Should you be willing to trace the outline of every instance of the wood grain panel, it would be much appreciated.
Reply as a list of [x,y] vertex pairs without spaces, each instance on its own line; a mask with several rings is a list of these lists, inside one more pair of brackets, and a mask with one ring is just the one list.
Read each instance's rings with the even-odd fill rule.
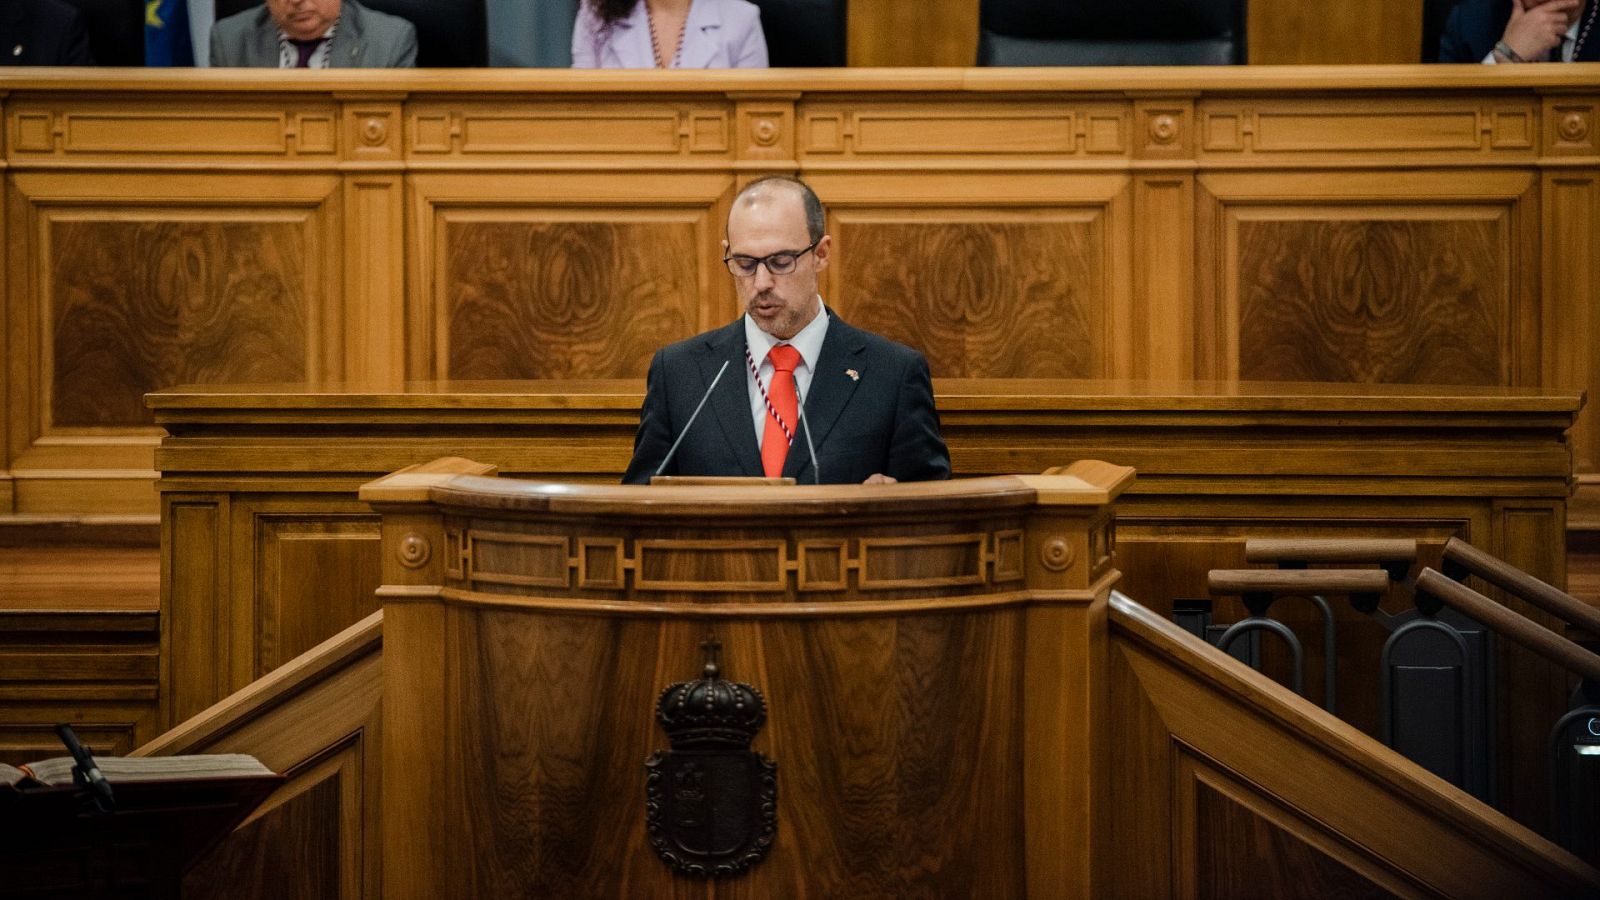
[[[822,623],[730,623],[719,627],[727,676],[756,684],[767,696],[770,719],[755,745],[779,764],[779,834],[769,858],[744,878],[719,885],[718,896],[1017,896],[1021,895],[1021,819],[1003,812],[1020,804],[1020,661],[1021,613],[1012,612]],[[654,702],[661,688],[698,676],[703,625],[482,613],[462,620],[462,640],[476,646],[453,681],[480,687],[480,696],[466,695],[458,719],[463,758],[460,821],[480,822],[464,842],[459,880],[480,892],[575,897],[653,894],[671,882],[680,894],[705,890],[672,878],[645,842],[643,828],[644,758],[669,744],[654,720]],[[972,659],[990,661],[975,672]],[[495,809],[488,819],[471,811]]]
[[847,60],[850,67],[877,66],[971,66],[976,60],[979,14],[979,0],[875,0],[849,4],[847,8]]
[[262,676],[380,608],[374,593],[381,581],[378,547],[380,539],[377,517],[259,516],[256,520],[256,558],[258,585],[251,593],[257,605],[255,678]]
[[[58,712],[47,717],[50,721],[18,722],[13,709],[0,710],[0,714],[6,721],[0,724],[0,764],[16,766],[66,755],[66,751],[54,730],[56,723],[69,720],[82,742],[96,755],[125,755],[137,746],[140,728],[133,722],[113,722],[105,709],[88,710],[80,707],[75,713]],[[148,725],[143,720],[138,725]]]
[[1014,897],[1023,895],[1022,820],[1011,811],[1021,806],[1021,612],[803,623],[762,623],[761,648],[770,713],[766,746],[779,765],[779,840],[756,880],[729,886],[728,896],[931,897]]
[[973,221],[968,213],[954,214],[954,221],[938,223],[939,212],[919,212],[916,220],[884,220],[854,213],[834,228],[839,247],[839,311],[852,323],[922,350],[936,377],[1102,377],[1108,375],[1107,230],[1103,217],[1096,211],[1022,219],[1001,218]]
[[1399,896],[1375,884],[1256,809],[1233,796],[1241,790],[1236,786],[1219,787],[1209,781],[1227,782],[1206,773],[1193,784],[1195,832],[1205,838],[1196,842],[1195,897],[1211,900],[1278,900],[1282,898],[1338,897],[1342,900],[1386,900]]
[[340,808],[342,790],[337,775],[319,781],[266,813],[250,819],[225,838],[223,842],[203,856],[184,877],[182,896],[187,900],[319,900],[344,896],[340,889],[340,825],[344,817]]
[[1508,278],[1509,238],[1502,218],[1437,221],[1379,219],[1257,220],[1242,216],[1238,226],[1238,377],[1254,380],[1493,385],[1509,383],[1510,303]]
[[667,746],[653,719],[657,693],[673,681],[697,678],[695,638],[684,628],[673,656],[685,662],[681,671],[657,671],[658,631],[655,625],[585,617],[536,622],[508,613],[461,616],[462,658],[450,680],[469,692],[455,719],[459,720],[460,787],[450,792],[459,807],[448,820],[475,824],[451,844],[466,851],[454,856],[452,885],[467,886],[475,896],[610,897],[649,893],[642,886],[659,884],[664,865],[644,841],[645,759],[653,748]]
[[194,715],[230,692],[228,665],[230,605],[216,599],[229,596],[226,545],[231,537],[225,524],[231,503],[225,498],[188,498],[180,502],[164,501],[162,544],[162,577],[161,706],[163,727],[171,727]]
[[[1594,351],[1600,344],[1600,173],[1568,170],[1546,175],[1542,187],[1542,284],[1544,300],[1540,306],[1542,385],[1587,390],[1590,401],[1574,429],[1574,466],[1577,473],[1600,473],[1600,412],[1596,408],[1600,393],[1600,354]],[[1600,140],[1600,129],[1585,126],[1581,130],[1589,140]],[[1594,483],[1590,490],[1600,490],[1600,483]]]
[[1247,6],[1249,64],[1294,65],[1299,64],[1412,63],[1420,61],[1423,4],[1418,0],[1346,0],[1331,4],[1308,4],[1295,0],[1250,0]]
[[70,427],[145,425],[152,420],[141,399],[146,391],[187,383],[298,382],[307,379],[312,299],[307,294],[306,236],[303,221],[128,220],[111,216],[89,219],[57,217],[48,225],[49,309],[53,357],[50,411],[54,425]]
[[440,273],[446,346],[440,376],[457,379],[643,377],[653,352],[666,342],[695,334],[701,281],[700,239],[693,221],[450,221],[444,227],[444,261]]

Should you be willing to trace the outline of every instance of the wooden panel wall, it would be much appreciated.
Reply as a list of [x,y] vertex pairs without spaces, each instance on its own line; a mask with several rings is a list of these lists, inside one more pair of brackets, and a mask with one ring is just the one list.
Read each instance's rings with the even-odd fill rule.
[[[0,514],[153,514],[151,451],[159,433],[139,401],[144,392],[182,382],[355,382],[385,388],[420,379],[641,377],[655,347],[732,319],[738,304],[718,260],[726,207],[740,183],[770,171],[805,175],[826,201],[838,251],[822,290],[842,316],[924,350],[937,377],[1232,379],[1600,388],[1600,91],[1581,65],[1492,73],[1435,68],[1159,70],[1089,73],[980,71],[674,74],[644,82],[623,73],[319,74],[268,86],[223,73],[38,76],[0,80],[6,134],[4,299],[6,439],[0,465]],[[1600,490],[1600,416],[1587,411],[1577,429],[1578,511]]]
[[[1419,61],[1422,35],[1422,0],[1342,0],[1338,3],[1312,4],[1294,0],[1240,0],[1246,2],[1248,59],[1251,64],[1308,64],[1411,63]],[[848,62],[852,66],[966,66],[976,61],[981,2],[977,0],[873,0],[848,5]]]
[[[292,82],[258,84],[239,73],[7,76],[0,84],[6,145],[4,295],[6,441],[0,452],[0,515],[153,513],[153,426],[138,397],[175,382],[285,381],[303,387],[341,380],[385,387],[432,379],[640,377],[655,346],[731,319],[738,307],[718,260],[725,209],[740,182],[772,171],[804,174],[827,201],[839,251],[822,290],[842,316],[923,349],[939,378],[988,377],[997,396],[1016,378],[1282,379],[1600,389],[1600,80],[1582,66],[1507,71],[1258,69],[1052,73],[985,71],[673,74],[645,81],[624,73],[310,73]],[[373,608],[370,599],[373,524],[356,505],[334,508],[252,493],[243,481],[181,496],[167,520],[181,544],[230,548],[174,567],[169,582],[178,606],[208,609],[214,595],[262,598],[259,623],[198,616],[168,624],[176,684],[212,683],[215,690],[168,698],[174,723]],[[1600,414],[1588,410],[1575,430],[1576,524],[1599,522]],[[957,450],[957,474],[1016,470],[1017,453]],[[525,471],[568,472],[571,442],[555,434]],[[241,474],[278,468],[271,449],[229,464]],[[441,436],[428,456],[467,452]],[[422,459],[396,452],[378,472]]]

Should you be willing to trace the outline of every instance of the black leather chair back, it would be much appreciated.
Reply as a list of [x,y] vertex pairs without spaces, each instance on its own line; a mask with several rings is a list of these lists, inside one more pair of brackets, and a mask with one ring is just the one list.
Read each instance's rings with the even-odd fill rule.
[[[361,0],[362,4],[371,9],[405,18],[416,27],[418,42],[417,66],[423,68],[483,67],[488,64],[487,19],[485,0]],[[216,0],[216,15],[219,20],[229,15],[262,5],[263,0]]]
[[485,0],[360,0],[368,8],[398,16],[412,22],[416,29],[418,38],[417,67],[422,68],[450,68],[483,67],[488,65],[487,17]]
[[68,0],[81,10],[95,64],[101,66],[144,66],[144,0]]
[[1425,63],[1436,63],[1439,59],[1441,36],[1450,13],[1461,0],[1424,0],[1423,11],[1422,39],[1419,60]]
[[[768,49],[769,64],[774,67],[842,67],[847,65],[847,43],[846,36],[847,0],[751,0],[760,8],[762,25]],[[863,0],[863,2],[880,2],[880,0]]]
[[983,0],[980,13],[979,65],[1008,66],[1053,65],[1221,65],[1246,63],[1246,0],[1016,0]]

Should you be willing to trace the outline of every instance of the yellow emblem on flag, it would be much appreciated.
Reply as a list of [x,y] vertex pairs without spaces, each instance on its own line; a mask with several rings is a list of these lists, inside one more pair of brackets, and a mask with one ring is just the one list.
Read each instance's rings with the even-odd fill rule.
[[146,0],[146,6],[145,25],[157,28],[165,28],[165,23],[159,18],[159,9],[163,0]]

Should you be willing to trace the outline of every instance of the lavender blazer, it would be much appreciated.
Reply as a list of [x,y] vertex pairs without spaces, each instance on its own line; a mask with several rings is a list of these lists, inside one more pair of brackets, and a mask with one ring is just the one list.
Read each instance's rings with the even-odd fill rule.
[[[678,68],[723,68],[768,67],[768,55],[757,6],[745,0],[692,0],[677,64]],[[655,68],[645,0],[639,0],[627,17],[607,25],[595,14],[588,0],[581,0],[572,40],[573,68]]]

